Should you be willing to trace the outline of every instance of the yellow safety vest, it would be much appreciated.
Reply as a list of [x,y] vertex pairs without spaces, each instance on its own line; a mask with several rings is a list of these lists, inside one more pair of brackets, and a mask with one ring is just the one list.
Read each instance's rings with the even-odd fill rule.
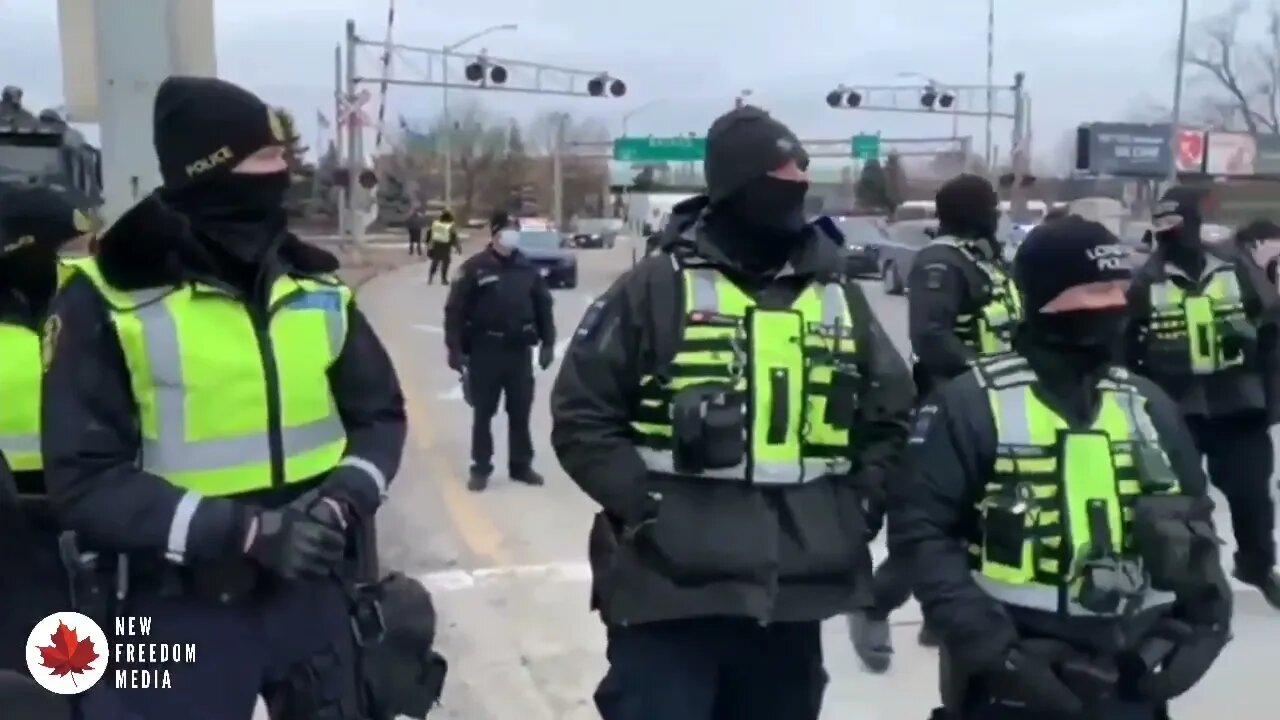
[[[1166,279],[1152,284],[1149,291],[1150,309],[1145,339],[1147,369],[1159,375],[1208,375],[1243,366],[1256,347],[1257,331],[1246,315],[1239,281],[1233,263],[1208,255],[1202,281],[1197,282],[1173,264],[1165,264]],[[1172,279],[1176,276],[1183,279],[1194,288],[1188,291]]]
[[852,316],[844,289],[839,283],[813,284],[803,291],[788,310],[765,310],[719,271],[707,268],[682,268],[684,306],[682,338],[670,366],[660,373],[642,378],[639,404],[631,418],[635,445],[650,472],[677,475],[673,456],[672,397],[679,390],[702,384],[718,384],[744,395],[747,406],[747,458],[738,467],[705,471],[703,477],[763,484],[796,484],[850,471],[851,417],[835,418],[828,411],[828,397],[844,393],[851,409],[857,387],[857,349]]
[[446,244],[450,242],[450,236],[455,224],[438,221],[434,221],[431,226],[431,239],[432,243]]
[[[17,472],[38,471],[44,469],[40,446],[42,357],[40,333],[25,326],[0,322],[0,396],[6,398],[0,404],[0,449],[12,470]],[[93,258],[81,258],[73,261],[61,261],[58,268],[58,286],[62,286],[70,277],[73,265]]]
[[132,392],[138,407],[141,435],[140,468],[203,496],[230,496],[310,479],[331,470],[340,461],[346,446],[346,435],[330,389],[327,372],[340,353],[346,339],[351,291],[335,279],[322,280],[285,276],[276,280],[271,290],[269,332],[261,335],[245,303],[221,289],[200,282],[127,293],[108,284],[94,263],[81,266],[110,306],[110,315],[129,373]]
[[985,277],[990,289],[988,302],[975,313],[962,313],[956,317],[955,333],[964,344],[978,354],[1002,353],[1010,351],[1013,330],[1022,315],[1021,298],[1015,284],[1003,264],[986,260],[964,243],[949,239],[937,239],[932,244],[945,245],[956,249],[979,269]]
[[[1145,577],[1134,548],[1131,528],[1134,500],[1144,495],[1182,492],[1162,447],[1142,395],[1125,370],[1114,367],[1099,384],[1100,407],[1096,420],[1088,428],[1072,428],[1032,391],[1038,379],[1021,356],[1011,353],[979,359],[973,369],[987,394],[998,438],[993,474],[978,505],[983,530],[969,549],[975,581],[990,595],[1008,605],[1071,615],[1120,615],[1124,606],[1111,613],[1091,610],[1082,605],[1083,569],[1093,549],[1109,543],[1115,554],[1110,558],[1139,578]],[[994,514],[1011,507],[1021,515],[1021,552],[993,551],[992,533],[1000,532],[1006,543],[1018,524],[995,526]],[[1142,582],[1143,593],[1135,597],[1136,607],[1146,609],[1173,602],[1173,595],[1149,590],[1150,582]],[[1107,536],[1097,537],[1094,517],[1104,513]]]

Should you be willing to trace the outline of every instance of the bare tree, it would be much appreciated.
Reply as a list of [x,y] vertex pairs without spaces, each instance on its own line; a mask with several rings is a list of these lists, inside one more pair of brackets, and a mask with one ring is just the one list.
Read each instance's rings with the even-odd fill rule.
[[1266,40],[1259,43],[1241,39],[1241,31],[1253,8],[1249,0],[1236,0],[1229,9],[1204,21],[1199,30],[1199,37],[1187,56],[1187,63],[1198,69],[1217,86],[1217,92],[1205,100],[1201,112],[1212,126],[1228,130],[1243,129],[1251,133],[1280,133],[1280,2],[1266,9]]

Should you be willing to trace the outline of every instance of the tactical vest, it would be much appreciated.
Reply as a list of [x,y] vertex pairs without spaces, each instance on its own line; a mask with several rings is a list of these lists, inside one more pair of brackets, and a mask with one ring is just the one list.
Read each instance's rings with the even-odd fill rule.
[[[710,268],[684,268],[679,271],[683,287],[683,328],[677,351],[669,366],[641,380],[638,404],[631,423],[637,448],[650,472],[761,484],[794,484],[850,471],[851,430],[858,386],[856,334],[845,290],[839,283],[812,284],[785,310],[765,310],[723,274]],[[746,453],[739,465],[693,474],[679,471],[673,455],[673,399],[684,389],[718,385],[731,391],[743,404]]]
[[451,241],[450,236],[455,224],[436,220],[431,226],[431,239],[432,243],[446,244]]
[[284,276],[275,281],[270,294],[268,329],[264,332],[243,302],[224,289],[198,282],[133,292],[120,291],[106,282],[95,263],[80,267],[107,302],[138,408],[141,438],[140,468],[201,496],[230,496],[310,479],[329,471],[340,461],[346,446],[345,431],[329,386],[328,370],[340,354],[346,338],[351,291],[335,279],[316,280]]
[[954,248],[979,269],[985,278],[989,291],[989,298],[984,306],[974,311],[963,312],[956,317],[955,334],[964,344],[978,354],[989,354],[1007,352],[1011,349],[1012,332],[1022,313],[1021,298],[1015,284],[1002,263],[986,260],[965,243],[950,239],[938,239],[931,243]]
[[[1153,374],[1166,376],[1209,375],[1245,365],[1256,353],[1257,330],[1246,315],[1239,281],[1233,264],[1211,255],[1206,257],[1206,266],[1201,280],[1196,282],[1175,265],[1165,264],[1165,280],[1151,285],[1149,292],[1150,308],[1145,341],[1147,367]],[[1184,280],[1193,288],[1188,290],[1174,281],[1174,276]]]
[[[41,412],[42,352],[40,334],[25,326],[0,322],[0,392],[6,400],[0,403],[0,449],[12,470],[17,472],[38,471],[44,469],[40,446]],[[58,267],[58,283],[59,287],[69,279],[74,267],[92,258],[81,258],[74,260],[61,260]]]
[[[993,474],[978,507],[983,529],[969,550],[974,579],[991,596],[1008,605],[1071,615],[1109,616],[1171,603],[1174,596],[1150,590],[1134,547],[1132,529],[1134,500],[1146,494],[1180,492],[1180,486],[1160,445],[1142,395],[1125,370],[1114,367],[1100,383],[1100,409],[1091,427],[1074,429],[1040,400],[1033,389],[1038,380],[1023,358],[1011,353],[980,359],[973,369],[987,395],[998,438]],[[1123,603],[1101,607],[1095,601],[1098,579],[1128,588]]]

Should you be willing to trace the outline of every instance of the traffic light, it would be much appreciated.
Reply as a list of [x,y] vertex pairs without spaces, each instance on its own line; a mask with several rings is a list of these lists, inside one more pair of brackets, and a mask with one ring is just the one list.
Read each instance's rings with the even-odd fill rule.
[[943,91],[939,96],[938,101],[939,106],[945,109],[949,108],[954,104],[955,96],[948,92]]
[[933,87],[926,87],[923,92],[920,98],[920,102],[923,107],[930,110],[934,109],[935,102],[938,100],[938,93]]
[[862,94],[855,90],[839,88],[828,93],[826,97],[826,101],[829,106],[833,108],[838,108],[845,106],[851,108],[855,108],[859,106],[863,99]]
[[487,74],[487,81],[499,86],[507,82],[509,74],[506,68],[483,57],[480,57],[465,67],[464,75],[469,82],[485,84]]
[[376,174],[371,169],[364,169],[359,174],[357,178],[359,185],[366,189],[372,189],[377,185],[378,179]]
[[616,98],[624,96],[627,88],[624,82],[618,79],[612,78],[607,74],[603,74],[589,80],[587,84],[587,91],[590,96],[595,97],[600,97],[604,96],[607,90],[609,95]]

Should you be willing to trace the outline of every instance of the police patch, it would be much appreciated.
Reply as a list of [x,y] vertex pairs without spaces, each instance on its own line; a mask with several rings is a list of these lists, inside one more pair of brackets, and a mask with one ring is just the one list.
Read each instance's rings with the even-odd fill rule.
[[45,322],[42,333],[41,342],[41,355],[42,365],[45,370],[49,368],[54,356],[62,325],[59,315],[50,315]]
[[341,294],[333,291],[311,291],[300,294],[289,300],[285,307],[294,310],[315,309],[329,311],[337,311],[341,309]]
[[922,444],[926,439],[933,420],[937,416],[938,407],[933,404],[928,404],[919,408],[915,415],[914,423],[908,441],[908,445],[915,445]]
[[579,340],[588,340],[598,329],[603,318],[603,311],[608,302],[607,298],[602,296],[591,303],[585,312],[574,334],[575,342]]
[[931,290],[940,290],[945,283],[948,270],[948,266],[944,264],[930,264],[925,267],[926,287]]

